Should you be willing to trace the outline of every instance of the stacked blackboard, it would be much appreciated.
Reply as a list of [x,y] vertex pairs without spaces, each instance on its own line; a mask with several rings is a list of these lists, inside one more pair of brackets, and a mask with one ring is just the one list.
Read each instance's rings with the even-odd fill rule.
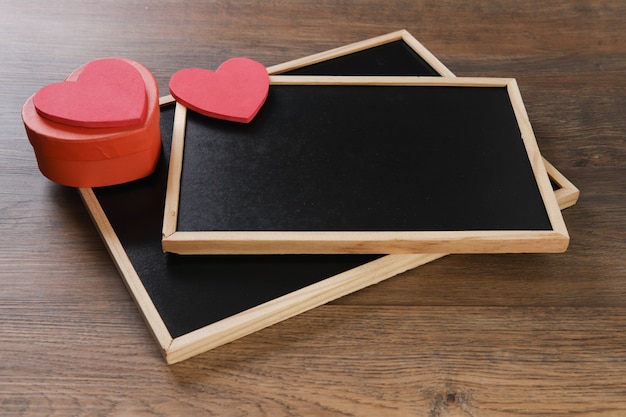
[[[450,253],[519,252],[556,252],[565,250],[569,239],[559,210],[577,202],[578,190],[540,155],[514,80],[458,78],[406,31],[400,31],[268,68],[272,82],[266,103],[251,124],[243,125],[212,119],[185,110],[170,97],[162,98],[161,125],[164,152],[152,177],[119,186],[79,190],[123,278],[154,335],[168,363],[178,362]],[[172,147],[180,150],[170,161]]]

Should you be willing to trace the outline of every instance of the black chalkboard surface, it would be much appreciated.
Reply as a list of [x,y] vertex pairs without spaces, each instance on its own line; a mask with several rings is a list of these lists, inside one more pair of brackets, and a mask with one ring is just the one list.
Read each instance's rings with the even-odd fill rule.
[[[300,85],[273,85],[265,106],[250,125],[221,121],[190,112],[187,119],[178,226],[179,231],[213,230],[217,231],[310,230],[352,231],[367,230],[385,231],[424,230],[548,230],[552,228],[532,171],[505,87],[443,87]],[[474,138],[480,130],[480,142]],[[191,167],[203,167],[201,173]],[[305,137],[302,132],[313,132]]]
[[[120,186],[80,190],[81,195],[131,294],[135,300],[168,363],[178,362],[336,298],[437,258],[442,255],[229,255],[225,256],[211,255],[184,256],[163,253],[161,246],[161,232],[174,111],[174,106],[163,106],[161,120],[163,153],[155,173],[147,178]],[[394,62],[389,65],[383,64],[386,74],[395,75],[394,68],[404,75],[407,70],[414,70],[398,64],[398,54],[410,68],[415,62],[444,74],[448,69],[431,57],[428,64],[420,57],[428,51],[415,52],[415,40],[404,31],[372,40],[376,53],[372,55],[367,45],[371,42],[359,43],[359,51],[347,49],[336,59],[332,53],[324,69],[327,73],[340,72],[353,56],[357,60],[364,52],[369,59],[359,61],[359,67],[377,69],[383,62]],[[572,187],[563,176],[558,176],[559,193],[567,190],[561,184]],[[570,191],[559,199],[573,203]],[[281,69],[292,67],[289,63]],[[423,74],[418,67],[416,74]]]

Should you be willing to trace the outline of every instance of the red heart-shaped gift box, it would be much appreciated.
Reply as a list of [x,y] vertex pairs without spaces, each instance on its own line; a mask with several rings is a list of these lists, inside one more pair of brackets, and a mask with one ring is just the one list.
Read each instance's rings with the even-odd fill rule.
[[34,149],[40,171],[50,180],[64,185],[76,187],[93,187],[115,185],[146,177],[154,171],[161,151],[160,116],[158,86],[152,73],[137,62],[120,58],[106,58],[87,63],[70,74],[64,82],[46,86],[27,100],[23,107],[22,117],[29,140]]

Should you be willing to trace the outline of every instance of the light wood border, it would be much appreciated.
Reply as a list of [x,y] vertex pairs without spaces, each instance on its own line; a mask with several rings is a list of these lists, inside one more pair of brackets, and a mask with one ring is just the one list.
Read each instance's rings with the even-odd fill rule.
[[406,30],[401,30],[329,50],[269,67],[267,68],[269,75],[278,75],[288,71],[292,71],[302,67],[311,65],[361,51],[397,41],[402,40],[433,68],[440,76],[447,77],[454,77],[455,75],[424,46]]
[[551,181],[559,187],[553,191],[557,200],[561,210],[568,208],[576,204],[580,195],[579,189],[550,163],[546,158],[541,158]]
[[553,230],[543,231],[532,230],[526,231],[509,230],[501,231],[402,231],[398,232],[370,231],[331,232],[325,231],[176,231],[185,133],[186,108],[177,102],[173,135],[168,186],[166,197],[162,244],[164,251],[182,254],[282,254],[315,253],[337,254],[344,253],[505,253],[560,252],[565,251],[569,242],[569,236],[550,183],[516,81],[506,78],[393,77],[354,76],[270,76],[270,85],[359,85],[423,87],[421,86],[506,88],[518,123],[533,172]]
[[[228,318],[208,325],[195,331],[176,338],[172,337],[142,283],[92,189],[82,187],[79,192],[95,225],[123,280],[155,339],[167,363],[171,364],[179,362],[252,333],[340,297],[374,284],[402,272],[440,258],[444,254],[426,254],[388,255],[297,291],[274,300]],[[546,169],[551,178],[559,187],[554,193],[562,210],[576,203],[579,193],[578,189],[548,161],[543,159]],[[163,106],[171,104],[175,101],[172,96],[163,96],[159,102]],[[394,35],[401,32],[403,36],[412,38],[407,32],[401,31],[386,36],[390,41],[397,40]],[[453,74],[447,70],[443,71],[437,70],[443,74]],[[356,52],[346,46],[347,53]],[[283,65],[283,71],[288,71],[290,67]],[[364,41],[354,45],[363,45],[369,41]],[[412,46],[416,42],[406,42]]]

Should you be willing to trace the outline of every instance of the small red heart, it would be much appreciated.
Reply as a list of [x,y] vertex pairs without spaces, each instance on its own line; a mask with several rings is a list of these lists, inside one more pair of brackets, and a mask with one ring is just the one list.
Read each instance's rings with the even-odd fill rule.
[[170,80],[169,87],[171,94],[176,100],[190,109],[206,116],[244,123],[250,122],[256,115],[266,100],[269,89],[269,78],[266,68],[258,62],[247,58],[232,58],[221,64],[215,72],[200,68],[190,68],[181,70],[175,73]]
[[145,120],[147,108],[146,86],[138,70],[128,63],[120,59],[112,58],[108,58],[93,61],[85,65],[83,70],[76,81],[66,81],[48,85],[39,90],[33,97],[33,103],[40,116],[49,120],[67,125],[94,128],[123,127],[139,125]]

